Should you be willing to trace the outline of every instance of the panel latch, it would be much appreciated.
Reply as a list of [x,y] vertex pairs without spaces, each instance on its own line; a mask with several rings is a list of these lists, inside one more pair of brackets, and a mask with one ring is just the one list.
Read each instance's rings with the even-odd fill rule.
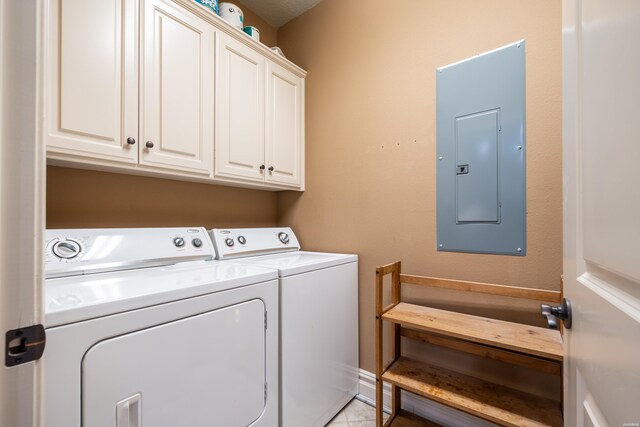
[[457,175],[468,174],[469,172],[469,164],[465,164],[461,165],[458,165],[456,168],[456,173]]
[[44,352],[46,341],[46,334],[43,325],[38,324],[31,326],[7,331],[5,335],[5,366],[10,367],[34,361],[40,359]]

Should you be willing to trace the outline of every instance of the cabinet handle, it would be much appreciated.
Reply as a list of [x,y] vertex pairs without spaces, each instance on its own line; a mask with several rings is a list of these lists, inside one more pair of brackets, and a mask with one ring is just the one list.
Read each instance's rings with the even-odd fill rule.
[[274,167],[272,166],[271,165],[268,169],[269,172],[273,172],[274,171]]
[[136,140],[132,137],[128,137],[126,141],[128,145],[134,145],[136,142]]
[[154,147],[154,143],[151,141],[147,141],[145,145],[147,149],[148,147],[149,149]]
[[260,165],[259,168],[261,171],[264,171],[265,167],[264,163],[263,165]]

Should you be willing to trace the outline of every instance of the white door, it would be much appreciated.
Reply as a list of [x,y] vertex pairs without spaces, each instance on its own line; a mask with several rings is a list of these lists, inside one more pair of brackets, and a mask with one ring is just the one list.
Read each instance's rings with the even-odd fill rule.
[[264,56],[240,42],[226,35],[220,35],[217,50],[217,114],[215,152],[215,177],[239,178],[251,181],[264,182],[264,151],[265,71]]
[[565,426],[638,426],[640,421],[640,176],[637,169],[640,156],[640,21],[640,3],[636,0],[565,0],[563,14],[564,136],[564,294],[573,304],[573,326],[565,332],[566,347],[565,386]]
[[211,173],[212,161],[214,114],[214,77],[213,54],[215,34],[214,27],[202,19],[170,2],[161,0],[143,0],[143,26],[141,83],[142,87],[140,164],[173,169],[207,175]]
[[49,15],[49,47],[47,84],[48,90],[47,131],[47,144],[49,152],[131,163],[138,163],[138,0],[105,0],[97,1],[75,0],[51,0]]
[[[0,82],[0,282],[0,333],[3,340],[7,331],[42,323],[43,315],[41,300],[42,296],[44,208],[45,152],[42,135],[43,100],[44,58],[43,42],[47,39],[40,29],[45,16],[45,2],[38,0],[16,1],[0,1],[0,62],[2,66]],[[11,367],[5,367],[5,358],[3,355],[0,370],[0,426],[41,426],[40,394],[41,384],[40,362],[31,362]]]
[[303,157],[302,147],[303,133],[303,116],[304,102],[302,94],[304,93],[303,79],[272,62],[267,62],[267,95],[266,118],[265,163],[268,170],[264,181],[296,187],[301,186]]
[[260,417],[265,407],[266,362],[265,345],[265,306],[263,300],[255,299],[246,302],[102,341],[95,345],[85,355],[82,363],[83,427],[139,427],[143,425],[157,427],[200,426],[248,426]]

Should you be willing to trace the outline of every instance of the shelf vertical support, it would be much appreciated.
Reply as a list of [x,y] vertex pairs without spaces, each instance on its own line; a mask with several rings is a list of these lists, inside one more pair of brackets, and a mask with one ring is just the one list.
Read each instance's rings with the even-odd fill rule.
[[[400,278],[401,274],[401,263],[397,262],[392,273],[392,304],[395,305],[399,304],[401,300],[401,282]],[[393,324],[393,361],[397,360],[401,354],[401,332],[400,334],[401,324]],[[391,392],[392,400],[392,417],[396,416],[401,407],[401,389],[393,384],[392,386]],[[382,323],[382,318],[380,320]]]
[[382,271],[379,267],[376,271],[376,314],[376,383],[376,427],[382,427],[383,423],[383,385],[381,377],[383,372],[383,343],[382,339],[383,329],[382,319],[383,289],[383,280],[384,276]]
[[[383,386],[382,375],[385,369],[384,360],[383,329],[383,321],[382,316],[385,311],[398,304],[401,299],[401,262],[397,262],[376,268],[376,286],[375,290],[376,318],[376,421],[376,427],[383,427]],[[401,344],[400,325],[394,325],[392,335],[393,345],[392,354],[393,358],[392,362],[396,360],[401,355]],[[399,387],[392,385],[392,413],[386,424],[390,423],[401,409],[400,403],[401,391]],[[391,297],[392,301],[391,305],[385,308],[383,305],[384,277],[391,273],[391,286],[392,284]]]

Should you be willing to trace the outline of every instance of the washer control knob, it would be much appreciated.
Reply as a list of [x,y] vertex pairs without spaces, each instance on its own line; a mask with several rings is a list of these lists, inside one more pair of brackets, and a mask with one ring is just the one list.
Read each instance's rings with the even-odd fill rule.
[[246,238],[243,236],[237,236],[239,237],[237,239],[239,243],[243,245],[246,244]]
[[56,242],[53,246],[52,250],[54,255],[61,259],[71,259],[77,257],[80,253],[81,249],[80,244],[72,240],[67,239]]
[[278,235],[279,240],[283,243],[286,244],[290,243],[289,242],[289,236],[288,234],[284,232],[280,232]]
[[231,238],[227,238],[226,237],[225,242],[228,247],[230,247],[234,246],[234,240]]
[[194,238],[192,241],[193,246],[197,248],[200,248],[202,245],[203,244],[201,239],[198,238]]
[[173,241],[175,246],[179,248],[184,246],[185,245],[185,241],[184,238],[180,237],[175,237]]

